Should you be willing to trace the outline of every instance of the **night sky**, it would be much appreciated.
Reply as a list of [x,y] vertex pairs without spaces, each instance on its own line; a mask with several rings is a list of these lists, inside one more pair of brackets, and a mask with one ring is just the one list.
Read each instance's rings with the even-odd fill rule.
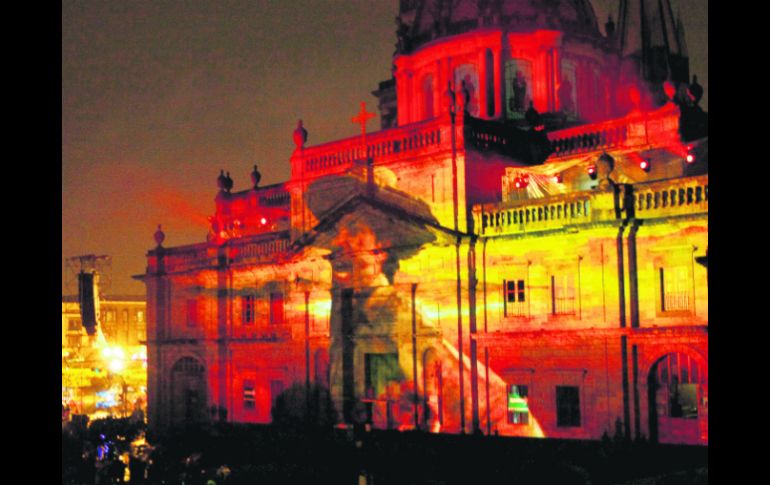
[[[300,117],[309,133],[308,146],[358,134],[350,119],[365,100],[369,111],[376,112],[376,99],[370,94],[381,80],[389,79],[399,0],[189,0],[185,1],[67,0],[62,2],[62,289],[67,292],[63,258],[93,253],[112,255],[112,294],[144,294],[144,285],[130,278],[145,271],[146,252],[154,246],[153,235],[159,223],[163,225],[167,247],[206,241],[207,217],[213,214],[219,169],[230,171],[236,192],[250,187],[249,173],[256,162],[262,174],[262,185],[286,181],[290,174],[289,159],[293,149],[292,133]],[[675,11],[680,10],[685,24],[691,71],[707,91],[701,105],[708,109],[708,0],[671,0]],[[592,0],[601,26],[610,11],[616,19],[618,0]],[[380,128],[378,118],[368,124],[370,132]]]

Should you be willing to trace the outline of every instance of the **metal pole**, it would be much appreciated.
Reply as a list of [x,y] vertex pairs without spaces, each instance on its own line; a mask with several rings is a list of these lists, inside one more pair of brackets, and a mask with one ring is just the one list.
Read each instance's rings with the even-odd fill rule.
[[310,413],[310,360],[309,335],[309,291],[304,291],[305,305],[305,348],[306,370],[305,374],[306,400],[306,419],[309,419]]
[[416,332],[416,310],[415,305],[417,284],[412,282],[411,289],[411,299],[412,321],[412,339],[413,361],[413,403],[414,425],[416,430],[418,427],[418,397],[417,374],[417,355]]

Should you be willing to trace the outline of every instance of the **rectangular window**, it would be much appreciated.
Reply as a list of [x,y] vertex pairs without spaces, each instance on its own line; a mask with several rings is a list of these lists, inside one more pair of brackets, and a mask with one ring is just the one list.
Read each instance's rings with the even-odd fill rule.
[[505,316],[523,316],[527,315],[525,282],[522,278],[521,280],[508,280],[504,281],[504,312]]
[[144,311],[142,310],[137,310],[136,317],[138,323],[144,323],[145,320],[144,315]]
[[115,311],[111,310],[109,310],[105,312],[105,321],[108,322],[114,322],[116,316]]
[[524,385],[508,385],[507,400],[507,420],[508,424],[526,425],[529,424],[528,391],[528,386]]
[[245,295],[241,297],[241,304],[242,310],[241,314],[242,318],[242,325],[248,325],[255,323],[255,295]]
[[68,335],[67,338],[67,346],[70,348],[75,348],[80,347],[81,343],[81,336],[77,335],[79,336]]
[[570,273],[569,275],[551,275],[551,288],[552,310],[552,315],[564,315],[575,314],[575,297],[574,278]]
[[129,311],[126,309],[125,308],[122,312],[122,314],[123,322],[128,323],[129,321]]
[[81,319],[69,319],[68,322],[68,330],[71,331],[78,331],[81,329],[82,323],[81,324]]
[[556,393],[557,419],[557,426],[562,427],[579,427],[581,423],[579,396],[579,387],[575,386],[556,386]]
[[687,266],[679,266],[670,268],[659,268],[661,312],[684,311],[689,311],[690,304]]
[[270,293],[270,323],[273,325],[282,325],[284,322],[284,297],[282,293]]
[[186,322],[188,327],[193,327],[197,325],[198,317],[198,303],[196,299],[188,299],[186,303]]
[[243,405],[245,409],[255,409],[256,405],[255,385],[253,380],[245,380],[243,384]]

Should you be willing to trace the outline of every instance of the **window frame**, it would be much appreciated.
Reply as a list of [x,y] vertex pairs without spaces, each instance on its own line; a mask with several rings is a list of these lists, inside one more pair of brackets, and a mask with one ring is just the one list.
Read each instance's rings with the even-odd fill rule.
[[[528,300],[526,279],[522,278],[520,279],[507,279],[503,280],[503,312],[505,317],[523,317],[528,316]],[[513,282],[513,289],[508,287]]]
[[[660,265],[656,267],[657,307],[657,314],[660,316],[673,316],[688,315],[692,314],[694,305],[692,289],[690,268],[685,264],[677,265]],[[667,305],[667,301],[674,299],[680,299],[683,297],[685,302],[684,306]],[[679,271],[679,275],[673,275],[671,274]]]
[[285,298],[283,292],[271,292],[269,295],[269,322],[271,326],[282,326],[285,322]]
[[242,389],[243,409],[249,411],[256,410],[256,384],[254,380],[250,379],[245,379],[242,385]]
[[257,307],[256,302],[256,295],[252,293],[250,294],[245,294],[240,297],[241,301],[241,325],[252,325],[256,323],[256,311]]
[[[506,424],[514,426],[529,426],[530,422],[530,416],[531,412],[529,408],[529,384],[506,384]],[[509,401],[514,390],[511,388],[516,388],[517,392],[516,395],[520,398],[524,400],[527,405],[527,411],[511,411],[509,408],[510,404]],[[516,422],[516,415],[524,418],[521,422]]]
[[[566,273],[551,274],[551,296],[551,316],[555,317],[564,316],[577,316],[576,304],[578,288],[576,286],[574,273]],[[567,305],[564,305],[564,302],[571,302]],[[569,306],[569,310],[564,309]],[[561,301],[562,305],[557,304]],[[562,296],[566,294],[569,296]]]
[[[582,427],[582,418],[580,392],[580,386],[570,385],[557,385],[555,389],[556,419],[556,425],[560,428],[577,428]],[[574,402],[570,399],[575,398]]]

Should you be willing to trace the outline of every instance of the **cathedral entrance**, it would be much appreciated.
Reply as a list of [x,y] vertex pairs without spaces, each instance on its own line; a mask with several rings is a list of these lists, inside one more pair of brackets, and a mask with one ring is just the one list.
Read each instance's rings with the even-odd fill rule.
[[183,357],[174,364],[171,374],[172,397],[171,410],[171,423],[175,425],[200,423],[206,418],[206,397],[204,375],[204,368],[197,359],[190,357]]
[[367,410],[367,423],[371,424],[380,429],[392,429],[396,420],[400,398],[400,387],[401,375],[397,353],[388,353],[384,354],[366,353],[365,358],[365,385],[366,395],[364,400]]
[[650,438],[652,442],[698,444],[704,441],[702,437],[705,424],[707,420],[707,381],[704,371],[696,360],[686,353],[668,353],[652,366],[648,378]]

